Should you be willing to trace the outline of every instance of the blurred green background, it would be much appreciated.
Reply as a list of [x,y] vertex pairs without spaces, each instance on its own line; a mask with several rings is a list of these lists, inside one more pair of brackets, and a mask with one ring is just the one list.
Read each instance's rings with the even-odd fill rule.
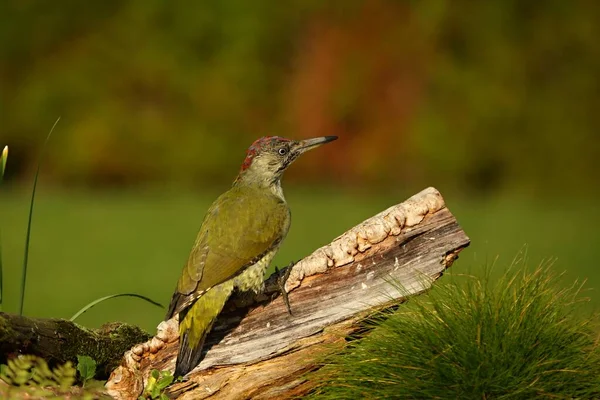
[[[600,3],[590,0],[532,2],[516,1],[318,1],[314,0],[169,2],[156,0],[108,0],[100,2],[7,0],[0,2],[0,146],[11,146],[5,185],[0,188],[0,215],[5,275],[4,310],[16,311],[30,187],[44,138],[58,116],[62,117],[44,156],[33,225],[25,313],[32,316],[67,317],[98,296],[133,291],[167,303],[207,206],[233,181],[249,143],[265,133],[299,138],[337,134],[340,140],[303,157],[287,173],[283,183],[293,214],[292,229],[274,264],[283,265],[323,245],[348,228],[430,185],[437,187],[473,242],[453,268],[456,273],[494,262],[505,266],[525,247],[532,264],[554,257],[556,271],[566,270],[565,284],[588,277],[591,288],[600,288],[598,261],[600,215],[598,209],[600,142]],[[80,318],[88,326],[123,319],[152,330],[164,313],[134,299],[118,299],[101,304]],[[591,291],[592,306],[600,304],[600,295]]]

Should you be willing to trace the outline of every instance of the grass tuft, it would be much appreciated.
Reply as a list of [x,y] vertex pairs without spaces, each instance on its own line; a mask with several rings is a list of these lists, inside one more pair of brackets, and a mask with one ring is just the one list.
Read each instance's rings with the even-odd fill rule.
[[394,313],[381,314],[368,322],[377,325],[370,334],[349,344],[347,349],[328,360],[322,368],[309,377],[318,385],[312,396],[325,399],[436,398],[486,399],[577,398],[600,398],[600,349],[597,326],[598,316],[584,315],[580,308],[582,285],[576,283],[565,290],[560,275],[554,275],[547,264],[532,271],[513,266],[499,279],[492,281],[488,272],[484,277],[452,278],[435,286],[427,295],[411,299]]

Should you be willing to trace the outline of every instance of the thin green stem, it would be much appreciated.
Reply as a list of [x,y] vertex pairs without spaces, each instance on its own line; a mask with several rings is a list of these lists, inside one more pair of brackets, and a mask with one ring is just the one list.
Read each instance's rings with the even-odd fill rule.
[[[0,185],[2,184],[6,165],[8,156],[8,146],[5,146],[0,156]],[[3,276],[2,253],[2,248],[1,231],[0,234],[0,311],[2,311],[2,304],[3,300],[2,296],[3,292]]]
[[152,304],[161,308],[164,308],[164,306],[157,302],[149,298],[142,295],[130,293],[124,293],[120,294],[116,294],[103,297],[95,300],[89,303],[81,309],[69,319],[73,321],[90,309],[100,303],[106,300],[119,297],[134,297],[142,299]]
[[21,283],[21,294],[19,308],[19,315],[23,314],[24,301],[27,272],[29,249],[33,211],[35,196],[39,174],[44,153],[53,131],[60,120],[60,117],[58,117],[48,134],[41,150],[41,153],[38,162],[36,173],[34,179],[32,192],[29,211],[28,220],[25,243]]

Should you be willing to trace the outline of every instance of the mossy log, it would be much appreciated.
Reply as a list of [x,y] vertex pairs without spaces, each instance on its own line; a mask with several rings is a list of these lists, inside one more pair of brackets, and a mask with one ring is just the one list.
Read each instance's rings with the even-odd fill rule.
[[40,356],[50,363],[62,363],[69,361],[77,362],[77,355],[87,355],[93,358],[97,363],[98,378],[107,377],[110,373],[119,363],[124,353],[134,345],[148,340],[151,336],[140,328],[122,323],[113,323],[107,324],[96,330],[85,328],[71,321],[60,319],[31,318],[0,312],[0,363],[6,363],[7,358],[21,354],[31,354]]
[[[204,357],[199,366],[186,376],[186,381],[172,385],[169,392],[170,398],[191,399],[262,399],[299,397],[311,390],[311,382],[306,380],[306,372],[319,368],[318,358],[346,344],[345,337],[361,327],[360,321],[373,312],[397,304],[408,296],[421,293],[429,288],[455,260],[459,252],[469,244],[469,240],[445,205],[443,198],[435,188],[429,188],[403,202],[386,210],[358,225],[294,265],[286,284],[294,315],[288,315],[282,299],[263,296],[232,298],[219,318],[207,340]],[[178,347],[178,322],[176,317],[159,325],[157,335],[148,342],[137,345],[125,354],[122,363],[111,375],[106,387],[109,394],[117,399],[135,399],[142,392],[152,369],[173,371]],[[267,292],[275,292],[275,280],[272,276],[266,283]]]

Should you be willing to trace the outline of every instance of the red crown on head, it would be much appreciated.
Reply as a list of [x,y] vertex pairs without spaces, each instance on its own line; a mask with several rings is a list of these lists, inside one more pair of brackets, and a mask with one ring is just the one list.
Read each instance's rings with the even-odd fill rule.
[[241,171],[244,171],[249,168],[252,163],[254,158],[262,149],[266,147],[270,147],[278,143],[288,142],[291,140],[282,137],[276,136],[266,136],[258,139],[253,142],[251,146],[247,149],[246,157],[243,162],[241,167]]

